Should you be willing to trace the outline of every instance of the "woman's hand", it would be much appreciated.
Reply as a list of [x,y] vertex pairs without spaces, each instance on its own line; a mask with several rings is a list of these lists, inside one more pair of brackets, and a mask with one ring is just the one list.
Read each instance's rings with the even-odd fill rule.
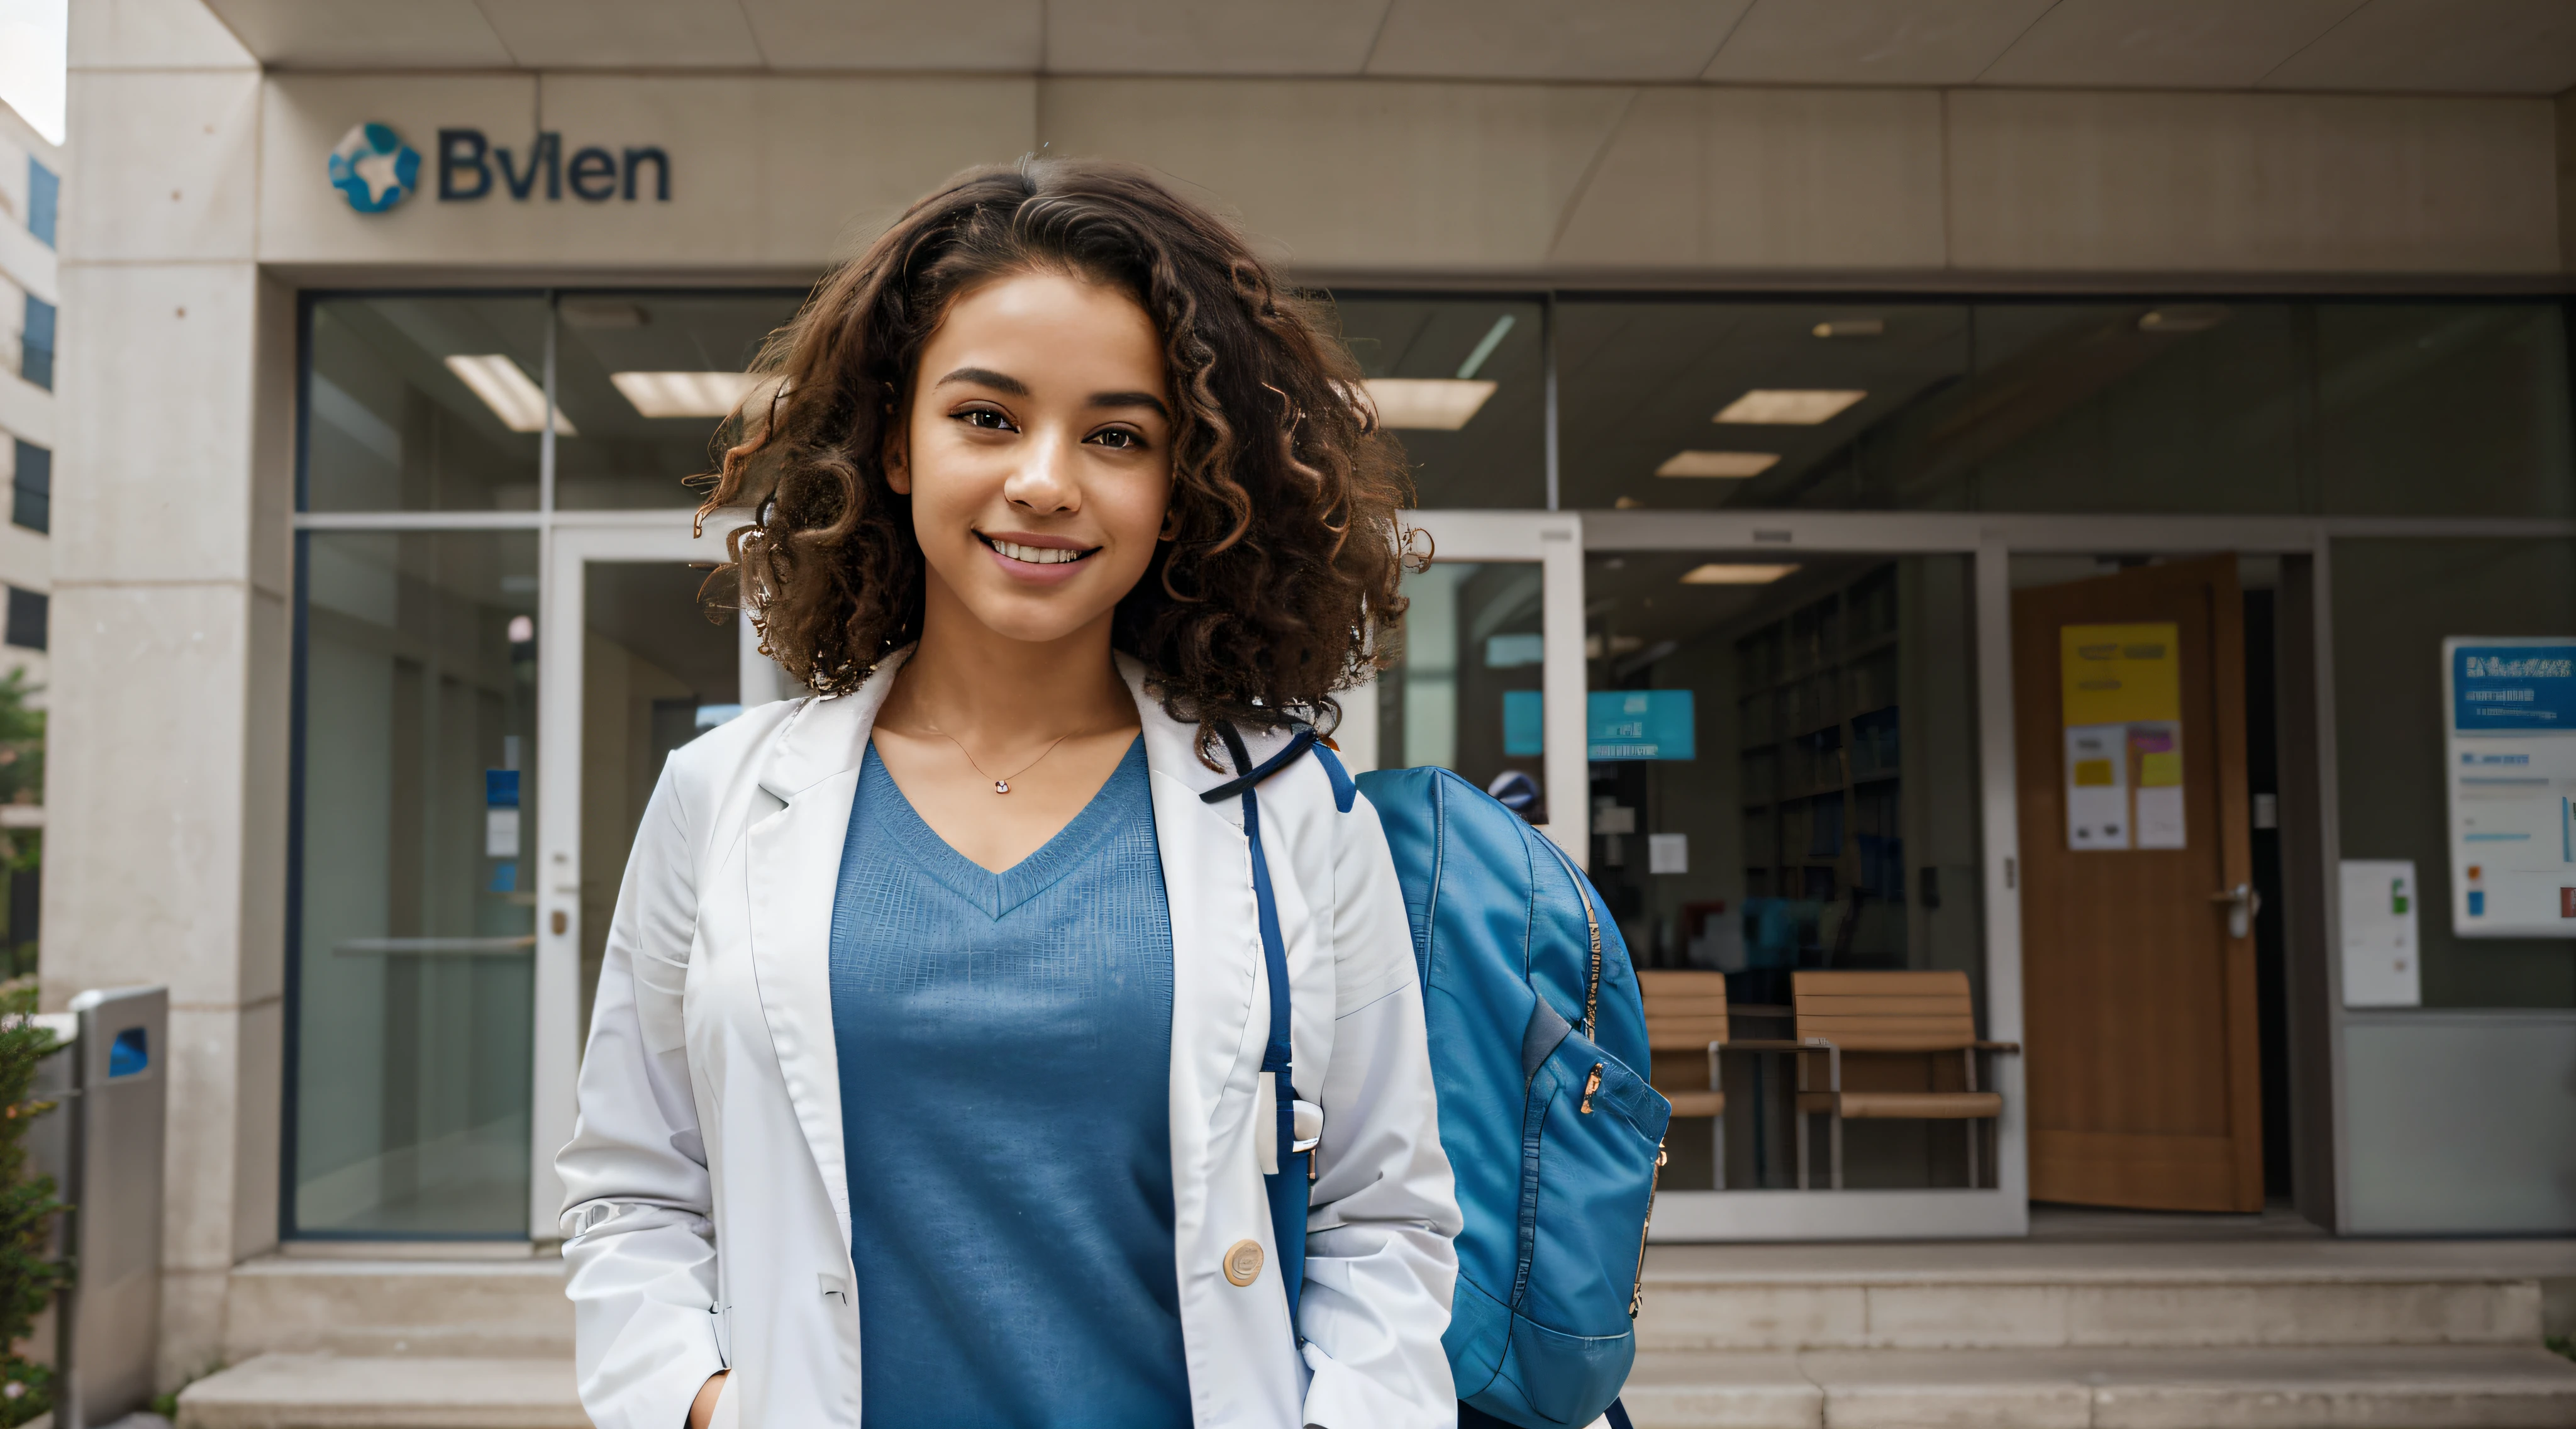
[[710,1424],[728,1372],[719,1372],[706,1380],[695,1397],[687,1417],[687,1429],[707,1429]]

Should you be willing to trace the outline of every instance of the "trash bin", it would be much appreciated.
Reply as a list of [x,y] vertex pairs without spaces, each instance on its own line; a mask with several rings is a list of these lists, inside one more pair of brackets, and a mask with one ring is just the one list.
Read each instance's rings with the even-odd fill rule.
[[[159,1307],[168,1042],[168,991],[155,987],[84,991],[71,1001],[69,1044],[40,1065],[36,1094],[61,1104],[30,1133],[29,1149],[37,1167],[56,1177],[59,1197],[73,1208],[65,1215],[61,1240],[75,1260],[76,1278],[58,1302],[57,1381],[53,1422],[57,1429],[91,1429],[146,1407],[153,1394]],[[62,1033],[61,1019],[41,1019]]]

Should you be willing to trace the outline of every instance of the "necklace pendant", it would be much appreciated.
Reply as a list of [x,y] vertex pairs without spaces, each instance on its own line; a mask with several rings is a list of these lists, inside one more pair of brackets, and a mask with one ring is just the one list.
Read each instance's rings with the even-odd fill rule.
[[994,791],[998,794],[1006,794],[1010,792],[1009,786],[1006,780],[996,779],[994,783]]

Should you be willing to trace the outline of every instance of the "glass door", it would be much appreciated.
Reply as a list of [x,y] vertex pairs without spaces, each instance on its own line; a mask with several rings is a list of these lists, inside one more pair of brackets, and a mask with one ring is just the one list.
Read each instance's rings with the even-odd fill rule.
[[560,1209],[561,1190],[551,1170],[553,1153],[572,1135],[574,1080],[620,882],[642,814],[669,753],[755,704],[783,697],[783,675],[753,648],[747,620],[709,614],[705,586],[731,526],[714,523],[693,539],[686,513],[654,512],[649,518],[561,524],[552,532],[542,629],[565,633],[544,647],[539,680],[541,720],[550,759],[539,775],[532,886],[536,1081],[528,1223],[545,1237]]
[[1584,786],[1581,517],[1571,513],[1422,511],[1408,513],[1408,521],[1432,546],[1432,565],[1405,578],[1407,608],[1400,663],[1366,688],[1345,693],[1338,742],[1351,769],[1439,766],[1454,770],[1518,810],[1580,862],[1589,856]]

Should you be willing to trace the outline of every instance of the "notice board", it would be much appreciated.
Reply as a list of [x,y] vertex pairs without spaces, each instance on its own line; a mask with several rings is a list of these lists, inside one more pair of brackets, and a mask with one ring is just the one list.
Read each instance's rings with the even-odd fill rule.
[[2493,638],[2461,636],[2443,641],[2443,683],[2453,931],[2461,937],[2576,936],[2576,739],[2576,637]]

